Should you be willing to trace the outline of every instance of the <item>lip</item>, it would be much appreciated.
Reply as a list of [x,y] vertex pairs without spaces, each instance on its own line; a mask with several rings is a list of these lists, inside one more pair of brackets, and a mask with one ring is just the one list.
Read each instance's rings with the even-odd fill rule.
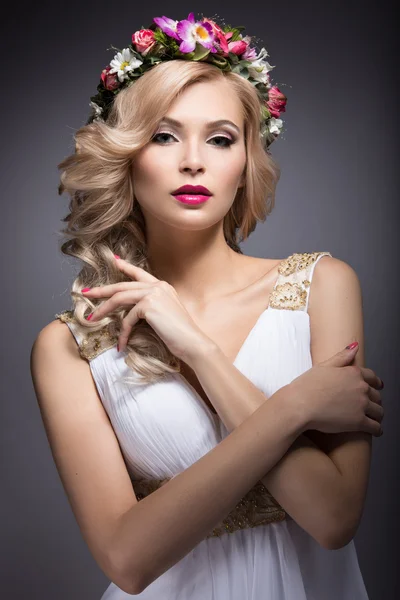
[[210,196],[212,195],[210,191],[205,187],[201,185],[195,185],[197,186],[189,185],[184,185],[172,192],[173,195],[181,194],[201,195]]
[[203,203],[207,201],[210,197],[210,195],[196,194],[173,194],[174,197],[179,201],[183,203],[188,204],[194,205]]

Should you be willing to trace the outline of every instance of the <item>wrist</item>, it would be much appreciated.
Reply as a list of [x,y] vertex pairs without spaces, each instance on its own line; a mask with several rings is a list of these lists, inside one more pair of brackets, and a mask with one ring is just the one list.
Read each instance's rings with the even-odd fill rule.
[[280,395],[280,403],[288,415],[292,424],[293,428],[299,435],[310,428],[309,425],[309,415],[301,396],[295,386],[290,383],[279,389],[274,395],[276,394]]
[[196,367],[199,363],[203,363],[205,359],[211,358],[221,351],[218,345],[212,340],[207,336],[203,335],[198,338],[189,351],[185,355],[184,360],[195,372]]

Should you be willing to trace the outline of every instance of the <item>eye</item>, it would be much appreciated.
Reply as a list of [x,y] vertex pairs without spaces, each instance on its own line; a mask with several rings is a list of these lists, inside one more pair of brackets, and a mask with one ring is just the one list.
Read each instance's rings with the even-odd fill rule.
[[[231,146],[234,142],[233,140],[225,136],[216,136],[209,141],[211,141],[219,139],[225,141],[223,142],[227,144],[220,147],[224,147],[226,148]],[[220,146],[218,143],[217,146]]]
[[[223,145],[217,144],[217,147],[228,148],[235,142],[233,140],[225,136],[219,135],[221,136],[216,136],[210,139],[209,141],[219,140],[223,140],[224,144]],[[164,142],[157,141],[160,136],[174,137],[172,133],[166,132],[157,132],[153,137],[151,141],[157,143],[161,143],[161,145],[165,145]]]
[[173,135],[167,132],[159,132],[154,135],[151,141],[157,141],[160,136],[174,137],[173,136]]

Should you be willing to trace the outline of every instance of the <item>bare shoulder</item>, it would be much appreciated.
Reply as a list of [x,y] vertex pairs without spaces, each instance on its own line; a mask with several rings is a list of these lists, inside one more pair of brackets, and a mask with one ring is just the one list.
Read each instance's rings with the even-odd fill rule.
[[46,350],[54,352],[60,350],[72,351],[77,356],[79,356],[78,347],[69,329],[67,324],[63,322],[59,319],[55,319],[43,327],[39,332],[32,346],[31,357],[33,353],[45,353]]
[[318,262],[315,267],[309,294],[309,310],[310,316],[322,308],[329,299],[333,301],[341,299],[344,301],[348,295],[353,296],[360,296],[361,291],[359,278],[354,268],[348,263],[336,257],[325,255]]

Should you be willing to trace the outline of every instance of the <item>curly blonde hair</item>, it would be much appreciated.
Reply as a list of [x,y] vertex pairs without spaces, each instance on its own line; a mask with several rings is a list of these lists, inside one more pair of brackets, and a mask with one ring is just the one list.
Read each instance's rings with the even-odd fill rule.
[[[148,263],[144,216],[133,194],[132,167],[136,154],[151,140],[160,122],[175,99],[189,86],[197,82],[227,80],[240,100],[244,117],[246,156],[245,185],[238,189],[235,199],[223,222],[224,236],[228,245],[236,252],[242,253],[238,244],[249,236],[259,221],[263,222],[274,207],[276,186],[280,176],[280,168],[263,145],[260,136],[260,111],[261,101],[256,88],[242,76],[232,72],[225,72],[213,65],[203,62],[175,60],[159,63],[145,73],[132,84],[117,94],[107,121],[95,121],[82,127],[75,132],[75,152],[59,163],[60,175],[59,195],[65,191],[70,195],[69,214],[62,219],[68,225],[60,231],[68,238],[60,247],[63,254],[81,259],[85,264],[72,284],[71,292],[74,318],[81,327],[96,331],[108,326],[118,336],[122,320],[130,309],[122,308],[95,323],[86,320],[85,315],[88,308],[91,312],[103,302],[93,301],[81,295],[81,288],[107,285],[130,280],[116,267],[114,254],[153,274]],[[126,365],[139,376],[142,384],[155,382],[167,374],[180,371],[180,362],[144,318],[133,327],[127,347]]]

